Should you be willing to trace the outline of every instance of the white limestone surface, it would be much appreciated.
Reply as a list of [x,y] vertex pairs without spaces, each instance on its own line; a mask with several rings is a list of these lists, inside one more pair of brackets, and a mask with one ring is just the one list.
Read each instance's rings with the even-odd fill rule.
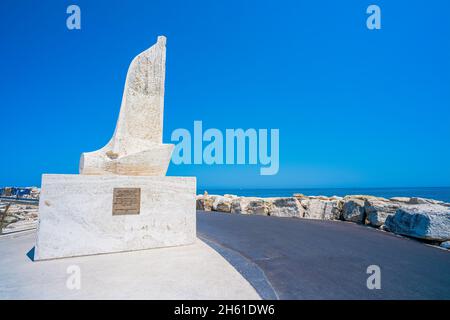
[[[191,244],[196,238],[196,226],[195,205],[196,179],[191,177],[111,176],[72,175],[61,175],[45,174],[42,178],[42,190],[39,206],[39,220],[35,254],[35,260],[49,259],[85,255]],[[113,188],[141,188],[140,211],[139,215],[112,215]]]
[[164,176],[168,168],[173,148],[172,144],[162,144],[163,126],[164,91],[166,53],[166,40],[165,36],[159,36],[155,44],[135,57],[130,65],[127,73],[120,112],[115,131],[109,142],[101,149],[91,152],[86,152],[81,155],[79,168],[81,174],[96,175]]

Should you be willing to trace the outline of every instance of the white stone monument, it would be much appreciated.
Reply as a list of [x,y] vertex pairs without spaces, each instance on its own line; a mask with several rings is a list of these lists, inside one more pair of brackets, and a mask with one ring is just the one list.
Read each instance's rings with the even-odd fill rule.
[[43,174],[39,207],[39,222],[35,252],[35,260],[40,260],[76,256],[191,244],[196,238],[195,204],[196,182],[195,177],[169,177],[165,176],[171,157],[173,145],[162,143],[165,68],[165,37],[159,36],[156,44],[140,54],[131,62],[127,75],[120,112],[115,131],[110,141],[102,148],[94,152],[82,153],[80,161],[80,175]]

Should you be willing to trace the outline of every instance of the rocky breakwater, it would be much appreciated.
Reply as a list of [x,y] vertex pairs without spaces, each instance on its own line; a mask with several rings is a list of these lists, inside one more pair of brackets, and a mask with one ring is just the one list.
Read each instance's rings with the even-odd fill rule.
[[300,194],[295,194],[291,197],[264,198],[260,197],[244,197],[233,195],[210,195],[206,193],[197,197],[197,210],[223,212],[233,214],[252,214],[272,216],[327,220],[339,220],[362,224],[394,233],[425,241],[449,249],[450,245],[450,204],[430,199],[402,197],[395,197],[389,199],[365,195],[351,195],[343,197],[307,196]]
[[14,232],[28,230],[37,228],[38,218],[38,204],[23,204],[12,202],[5,202],[1,201],[0,204],[0,234],[5,234]]

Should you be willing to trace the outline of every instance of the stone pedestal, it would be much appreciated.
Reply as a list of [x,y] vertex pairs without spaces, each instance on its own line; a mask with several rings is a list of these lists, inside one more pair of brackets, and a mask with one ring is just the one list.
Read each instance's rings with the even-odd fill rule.
[[137,250],[161,247],[192,244],[196,237],[196,222],[195,209],[196,179],[191,177],[145,176],[111,176],[89,175],[52,175],[47,174],[42,176],[42,190],[39,206],[39,223],[35,254],[35,260],[39,260],[95,254]]

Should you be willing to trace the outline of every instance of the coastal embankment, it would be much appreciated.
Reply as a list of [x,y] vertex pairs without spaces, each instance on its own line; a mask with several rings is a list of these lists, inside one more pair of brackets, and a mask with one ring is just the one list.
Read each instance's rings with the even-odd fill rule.
[[223,212],[232,214],[261,215],[306,219],[337,220],[361,224],[389,232],[409,237],[448,249],[450,248],[450,203],[430,199],[411,197],[401,197],[385,198],[366,195],[350,195],[343,197],[334,196],[330,197],[324,196],[306,196],[302,194],[295,194],[291,197],[243,197],[229,194],[221,195],[210,195],[206,192],[197,196],[197,210],[209,212]]
[[[388,232],[416,239],[432,245],[440,246],[441,248],[450,249],[450,203],[432,199],[413,197],[395,197],[387,198],[369,195],[325,196],[309,196],[297,193],[289,197],[263,197],[241,196],[231,194],[217,195],[211,195],[206,192],[197,196],[196,203],[197,210],[208,212],[220,212],[233,214],[260,215],[306,219],[327,220],[334,220],[364,225]],[[0,233],[9,233],[36,228],[38,217],[38,210],[39,188],[34,187],[24,188],[0,188]],[[21,198],[35,203],[21,202]]]

